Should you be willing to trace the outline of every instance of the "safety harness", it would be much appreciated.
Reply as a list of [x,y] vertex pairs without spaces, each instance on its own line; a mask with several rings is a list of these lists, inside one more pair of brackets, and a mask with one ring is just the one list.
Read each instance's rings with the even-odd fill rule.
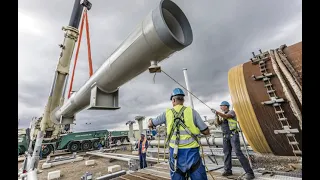
[[183,116],[184,111],[186,108],[184,105],[179,112],[179,113],[174,110],[176,109],[172,108],[171,110],[174,116],[174,122],[170,132],[168,136],[168,138],[165,144],[167,147],[174,133],[176,134],[176,138],[174,148],[173,154],[174,162],[173,168],[171,167],[171,163],[168,164],[170,164],[170,168],[173,169],[174,172],[178,173],[182,176],[188,178],[190,174],[197,170],[201,163],[201,158],[194,164],[192,165],[190,169],[185,172],[182,172],[177,166],[178,149],[179,145],[180,137],[180,125],[199,145],[200,147],[200,144],[196,135],[193,134],[187,127],[184,123],[184,114]]
[[[240,128],[239,130],[237,119],[236,121],[234,118],[228,118],[223,120],[227,120],[229,129],[231,133],[230,132],[230,137],[231,137],[235,134],[239,132],[240,132]],[[224,113],[226,114],[230,111],[226,112]],[[226,137],[226,135],[223,136]]]

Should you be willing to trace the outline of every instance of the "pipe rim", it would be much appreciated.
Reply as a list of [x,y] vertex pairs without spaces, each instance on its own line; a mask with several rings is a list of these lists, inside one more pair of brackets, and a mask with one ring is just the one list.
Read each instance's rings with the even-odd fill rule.
[[[178,50],[182,49],[190,45],[193,41],[193,35],[191,26],[187,18],[184,13],[177,4],[169,0],[161,0],[160,4],[159,5],[159,9],[154,15],[153,19],[155,19],[156,14],[160,15],[161,21],[162,19],[162,24],[157,23],[160,21],[154,21],[154,24],[158,34],[160,38],[163,42],[165,44],[169,47],[173,49]],[[181,40],[179,32],[174,32],[173,30],[178,27],[175,25],[178,25],[183,35],[183,40]],[[177,22],[170,22],[170,20],[174,20]],[[160,29],[164,30],[166,31],[161,31]]]

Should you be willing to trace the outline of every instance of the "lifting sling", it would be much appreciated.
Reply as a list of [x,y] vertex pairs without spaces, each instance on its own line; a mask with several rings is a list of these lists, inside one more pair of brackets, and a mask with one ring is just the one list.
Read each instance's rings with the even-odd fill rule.
[[93,73],[92,62],[91,52],[90,37],[89,30],[89,26],[87,10],[85,7],[81,22],[79,35],[79,39],[76,51],[72,73],[68,95],[68,99],[70,98],[73,86],[74,76],[77,63],[78,57],[79,52],[81,43],[83,28],[85,22],[86,24],[86,32],[88,55],[89,73],[89,77],[91,77]]

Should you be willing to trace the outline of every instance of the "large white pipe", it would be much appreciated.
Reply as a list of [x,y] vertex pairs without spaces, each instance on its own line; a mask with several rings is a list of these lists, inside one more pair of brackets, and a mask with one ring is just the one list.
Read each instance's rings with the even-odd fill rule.
[[27,164],[27,170],[28,172],[34,170],[36,168],[37,168],[39,160],[40,151],[42,147],[42,143],[44,136],[44,135],[43,131],[38,131],[37,138],[35,143],[33,153],[31,157],[29,152],[29,155],[28,153]]
[[[138,160],[139,158],[139,156],[133,155],[120,154],[112,153],[102,153],[90,152],[86,152],[86,154],[87,154],[103,157],[108,158],[115,159],[123,161],[130,161],[130,159],[134,159]],[[147,156],[146,161],[153,162],[157,162],[157,158],[148,157]]]
[[[88,106],[90,102],[90,97],[93,86],[94,87],[98,88],[100,93],[116,93],[119,87],[146,70],[150,67],[152,61],[157,61],[159,62],[167,58],[174,53],[183,49],[191,44],[193,40],[192,30],[188,20],[181,9],[176,4],[171,1],[166,0],[162,0],[156,9],[155,8],[129,36],[120,46],[79,90],[78,92],[74,93],[68,101],[61,107],[56,109],[51,116],[52,121],[59,124],[61,119],[61,124],[69,124],[74,123],[74,115]],[[99,101],[110,101],[110,99],[102,99]],[[111,99],[115,101],[115,98]]]
[[35,170],[31,170],[27,172],[27,180],[37,180],[38,179],[37,176],[37,169],[33,169]]
[[[103,154],[116,156],[120,157],[124,157],[136,159],[139,159],[139,156],[133,155],[122,154],[110,153],[105,153]],[[157,158],[147,157],[146,156],[146,161],[153,162],[157,162],[158,159]]]
[[[207,146],[211,145],[209,146],[221,146],[219,147],[223,146],[223,139],[222,137],[216,138],[212,137],[208,138],[209,144],[210,145],[208,145],[208,143],[206,139],[204,138],[206,137],[202,137],[201,139],[200,137],[200,142],[202,146]],[[149,141],[149,144],[152,146],[158,146],[158,140],[153,140]],[[164,142],[164,140],[160,140],[160,147],[163,147],[164,145],[165,140]],[[244,144],[243,140],[240,139],[240,145],[243,146]],[[138,142],[136,141],[135,141],[130,142],[134,145]],[[247,144],[246,144],[247,146],[249,145]]]
[[120,160],[123,161],[130,161],[131,158],[120,157],[118,156],[108,155],[100,153],[88,152],[86,152],[86,154],[98,156],[107,158]]

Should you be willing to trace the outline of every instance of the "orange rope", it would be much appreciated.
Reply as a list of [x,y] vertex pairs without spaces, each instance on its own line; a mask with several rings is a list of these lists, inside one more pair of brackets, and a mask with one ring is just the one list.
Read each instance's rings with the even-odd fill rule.
[[[78,58],[82,36],[83,28],[84,23],[86,23],[87,41],[88,51],[88,55],[89,73],[89,77],[91,77],[93,73],[92,61],[91,54],[90,37],[89,31],[89,27],[87,11],[85,8],[83,15],[82,14],[82,19],[80,27],[79,38],[78,44],[74,61],[74,64],[71,79],[68,95],[68,100],[70,97],[73,85],[75,70]],[[86,20],[86,22],[83,21]]]
[[80,27],[79,39],[77,48],[75,57],[74,62],[74,64],[72,72],[71,80],[68,94],[68,100],[70,97],[73,85],[74,75],[75,70],[78,58],[79,51],[81,42],[82,34],[83,27],[84,23],[85,14],[83,14],[82,17],[82,19]]
[[89,76],[91,77],[93,73],[92,62],[91,53],[90,38],[89,32],[89,28],[88,17],[86,9],[85,11],[86,27],[87,41],[88,51],[88,55],[89,71]]

